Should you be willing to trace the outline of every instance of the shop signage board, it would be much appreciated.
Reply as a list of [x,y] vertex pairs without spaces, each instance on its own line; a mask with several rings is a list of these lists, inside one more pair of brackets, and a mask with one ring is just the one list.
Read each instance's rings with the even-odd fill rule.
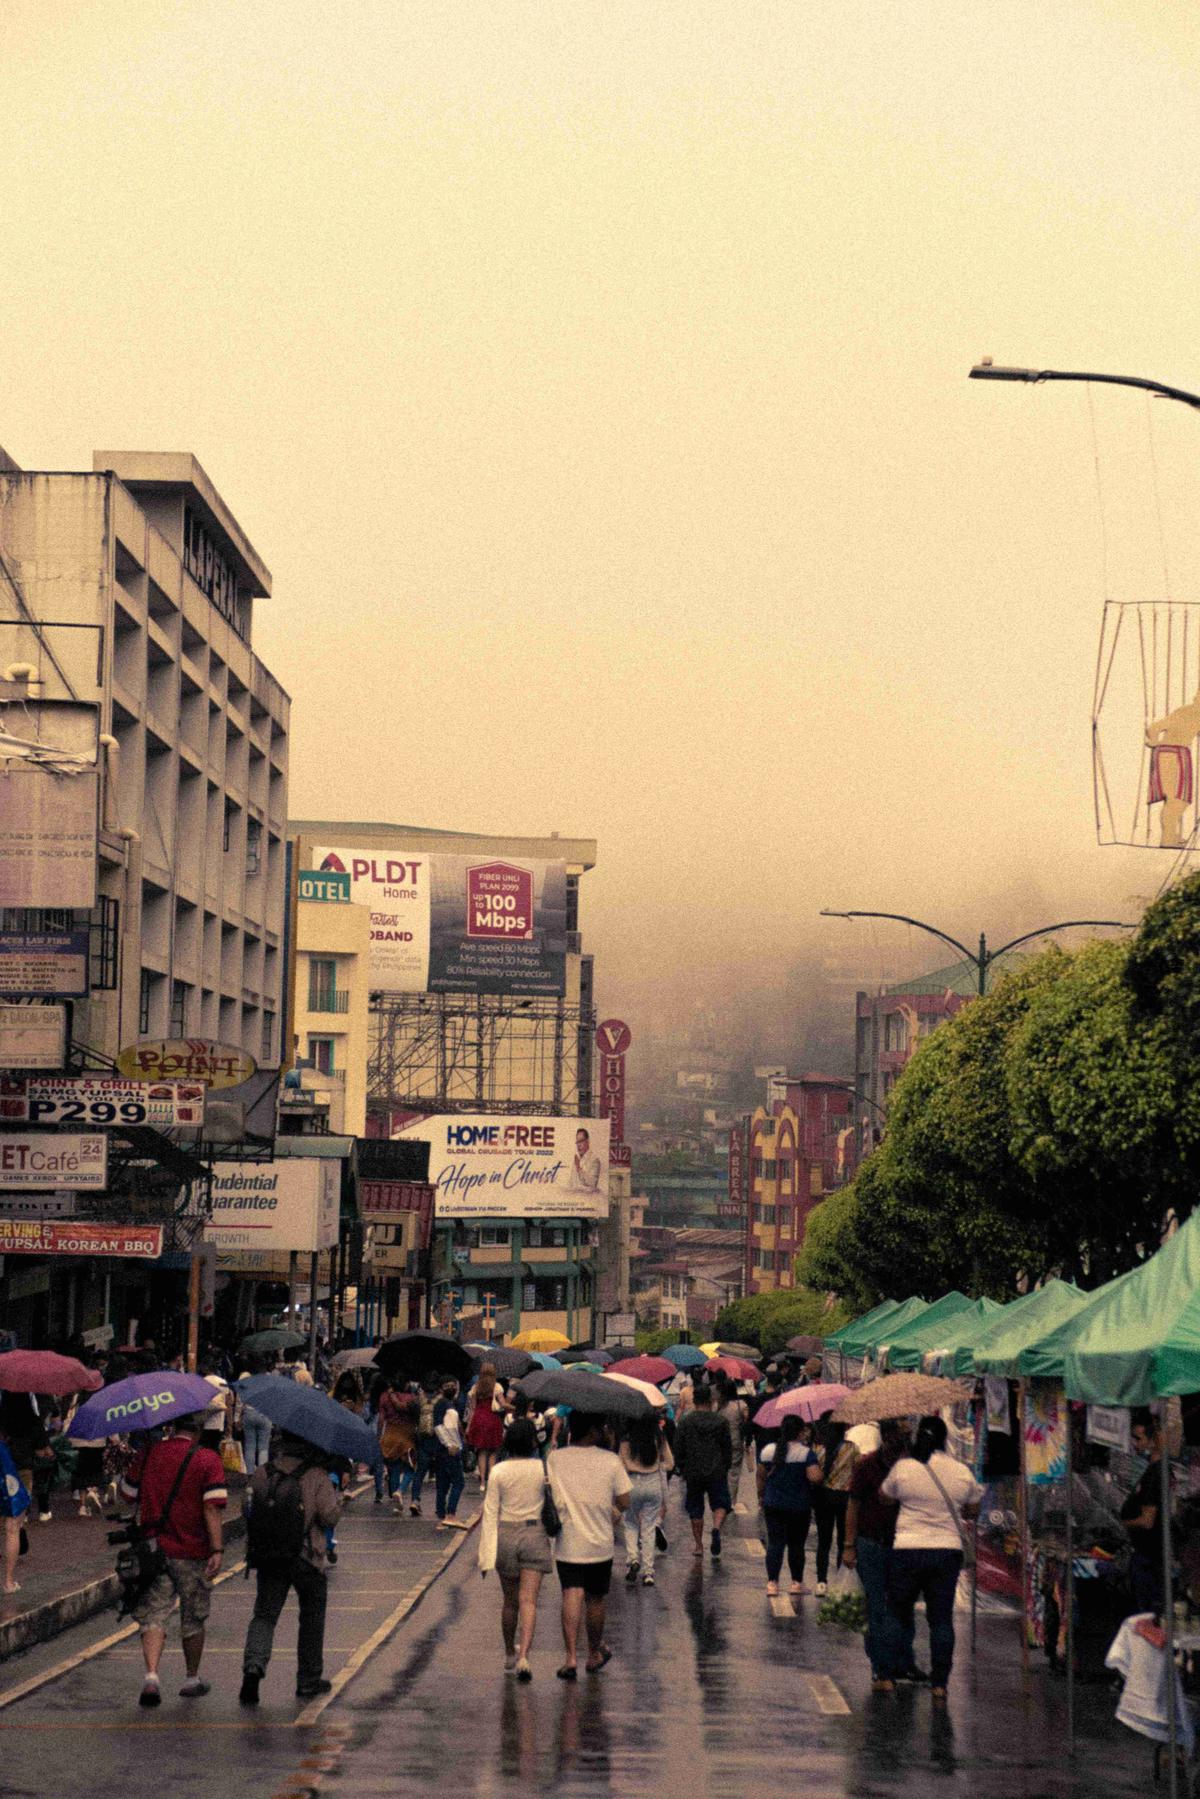
[[378,848],[322,847],[312,850],[317,874],[338,873],[348,876],[352,901],[367,906],[371,913],[369,975],[371,988],[388,992],[480,992],[522,997],[563,995],[565,988],[566,940],[566,864],[556,861],[421,854],[399,846]]
[[4,776],[3,853],[0,857],[0,906],[18,908],[63,908],[90,910],[96,902],[97,863],[98,776],[94,768],[70,774],[59,774],[42,765],[13,769]]
[[285,1251],[310,1253],[330,1248],[338,1238],[342,1161],[327,1157],[290,1157],[272,1162],[219,1161],[213,1164],[212,1213],[204,1235],[223,1257],[242,1250],[257,1252]]
[[78,1195],[72,1190],[56,1189],[51,1191],[35,1193],[0,1191],[0,1218],[50,1218],[73,1217],[78,1209]]
[[80,998],[88,995],[89,934],[86,928],[62,932],[20,931],[0,931],[0,994],[28,998]]
[[608,1211],[609,1124],[607,1119],[506,1115],[444,1114],[415,1119],[393,1134],[400,1139],[417,1139],[430,1144],[429,1179],[436,1189],[436,1217],[471,1219],[534,1217],[606,1218]]
[[100,1076],[57,1076],[0,1081],[0,1119],[37,1124],[77,1124],[88,1127],[148,1125],[160,1129],[203,1126],[206,1087],[200,1082],[140,1082]]
[[431,1184],[388,1180],[364,1180],[360,1178],[357,1185],[359,1209],[362,1219],[369,1223],[383,1223],[400,1221],[415,1212],[425,1224],[433,1218],[434,1189]]
[[122,1049],[116,1060],[119,1073],[129,1079],[149,1082],[178,1081],[198,1083],[213,1091],[240,1085],[256,1073],[257,1065],[253,1057],[241,1047],[198,1039],[147,1040]]
[[349,903],[352,897],[349,872],[303,870],[298,872],[298,899],[302,902]]
[[59,1069],[65,1059],[66,1037],[66,1007],[59,1005],[24,1006],[0,1003],[0,1069],[11,1071]]
[[595,1038],[600,1057],[599,1079],[600,1083],[599,1114],[610,1122],[610,1164],[625,1165],[618,1153],[624,1145],[626,1081],[626,1055],[632,1040],[631,1028],[623,1021],[609,1018],[597,1026]]
[[107,1183],[107,1138],[102,1132],[88,1135],[34,1130],[15,1130],[0,1135],[0,1187],[24,1191],[70,1189],[103,1189]]
[[162,1253],[163,1227],[95,1222],[84,1223],[0,1218],[0,1254],[54,1256],[62,1255],[93,1256],[157,1260]]

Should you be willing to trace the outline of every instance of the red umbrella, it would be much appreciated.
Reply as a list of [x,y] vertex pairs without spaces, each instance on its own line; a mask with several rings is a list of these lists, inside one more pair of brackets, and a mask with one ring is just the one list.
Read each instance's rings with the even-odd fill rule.
[[662,1356],[640,1355],[621,1361],[615,1365],[614,1372],[618,1372],[623,1376],[643,1381],[656,1386],[661,1383],[672,1379],[677,1371],[672,1363]]
[[63,1396],[79,1391],[94,1392],[103,1387],[103,1378],[99,1371],[88,1369],[78,1360],[48,1351],[16,1350],[0,1354],[0,1390]]
[[760,1377],[758,1367],[739,1358],[728,1356],[715,1356],[709,1358],[705,1365],[707,1372],[721,1372],[738,1381],[751,1381],[757,1383]]

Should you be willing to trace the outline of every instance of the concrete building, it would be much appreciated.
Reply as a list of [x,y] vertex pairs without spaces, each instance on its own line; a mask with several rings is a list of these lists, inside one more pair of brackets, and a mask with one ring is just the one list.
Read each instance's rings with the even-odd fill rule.
[[292,993],[291,1026],[293,1067],[285,1078],[280,1107],[284,1119],[310,1113],[309,1129],[323,1129],[357,1138],[366,1135],[370,989],[369,976],[370,914],[367,907],[354,904],[328,879],[310,877],[299,882],[295,916],[295,969]]

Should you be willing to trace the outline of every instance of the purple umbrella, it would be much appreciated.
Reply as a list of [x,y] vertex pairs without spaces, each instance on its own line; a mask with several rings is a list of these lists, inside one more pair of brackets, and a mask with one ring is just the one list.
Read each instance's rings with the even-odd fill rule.
[[201,1376],[162,1370],[120,1380],[105,1388],[82,1405],[74,1416],[69,1434],[73,1440],[96,1440],[115,1434],[148,1430],[178,1418],[202,1411],[212,1404],[220,1391]]
[[790,1389],[762,1406],[754,1417],[755,1425],[765,1428],[775,1428],[782,1424],[784,1418],[789,1415],[797,1415],[809,1421],[814,1421],[837,1406],[851,1390],[838,1383],[814,1383],[802,1388]]

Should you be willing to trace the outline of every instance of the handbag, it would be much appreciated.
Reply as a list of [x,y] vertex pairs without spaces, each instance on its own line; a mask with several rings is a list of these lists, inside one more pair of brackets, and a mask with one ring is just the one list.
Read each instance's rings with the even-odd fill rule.
[[380,1451],[384,1462],[400,1460],[411,1446],[409,1431],[396,1421],[387,1420],[380,1435]]
[[951,1516],[957,1533],[961,1541],[965,1568],[974,1568],[976,1561],[976,1547],[974,1529],[968,1534],[960,1515],[939,1479],[929,1463],[923,1463],[924,1467],[937,1488]]
[[226,1472],[230,1474],[245,1475],[247,1471],[242,1447],[235,1438],[227,1437],[221,1442],[221,1460]]
[[562,1532],[562,1520],[548,1478],[544,1485],[541,1515],[542,1526],[548,1537],[557,1538]]

